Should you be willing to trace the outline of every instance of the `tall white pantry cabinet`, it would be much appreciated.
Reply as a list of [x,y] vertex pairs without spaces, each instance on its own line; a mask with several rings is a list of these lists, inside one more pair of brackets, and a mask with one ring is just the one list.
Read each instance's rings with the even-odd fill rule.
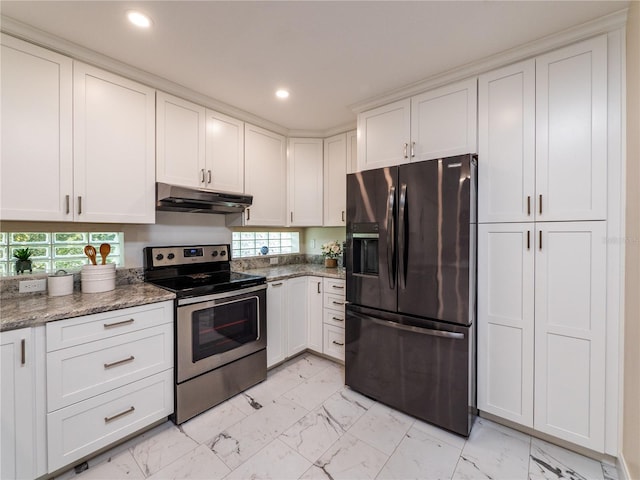
[[480,410],[601,453],[616,454],[617,392],[606,392],[616,369],[607,371],[607,347],[617,343],[617,317],[607,313],[608,280],[612,250],[608,250],[608,220],[615,206],[607,184],[615,179],[620,160],[614,157],[617,139],[612,136],[616,116],[620,117],[620,104],[616,102],[620,66],[617,62],[616,35],[609,39],[606,34],[479,76],[478,329],[478,406]]

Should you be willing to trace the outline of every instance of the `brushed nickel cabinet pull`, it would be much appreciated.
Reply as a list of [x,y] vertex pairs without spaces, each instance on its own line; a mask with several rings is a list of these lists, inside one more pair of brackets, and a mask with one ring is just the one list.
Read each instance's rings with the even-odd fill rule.
[[246,211],[247,212],[247,216],[246,220],[249,221],[250,219],[250,208],[247,208]]
[[211,170],[207,170],[207,175],[208,175],[207,179],[207,183],[210,184],[212,183],[212,172]]
[[122,326],[130,324],[136,321],[132,318],[127,320],[108,324],[108,323],[103,324],[103,325],[105,329]]
[[337,317],[333,316],[332,319],[336,321],[343,322],[344,320],[344,319]]
[[408,143],[404,143],[403,148],[403,156],[404,158],[408,158]]
[[344,304],[343,302],[339,302],[333,301],[331,302],[335,305],[338,305],[343,306]]
[[321,290],[320,285],[321,287],[321,282],[317,282],[317,293],[321,293]]
[[529,196],[527,196],[527,215],[530,216],[531,214],[531,197]]
[[104,363],[104,369],[108,369],[117,366],[133,361],[135,358],[132,354],[130,357],[115,362],[109,363]]
[[66,214],[68,215],[70,212],[70,195],[66,195],[65,197],[66,209]]
[[291,210],[290,215],[290,221],[293,222],[293,213]]
[[21,339],[21,365],[25,365],[26,363],[26,339]]
[[539,234],[539,249],[541,252],[542,248],[542,232],[540,229]]
[[201,183],[205,183],[205,169],[201,169],[200,174],[200,179]]
[[527,250],[530,250],[530,232],[528,229],[527,234]]
[[340,290],[344,289],[344,286],[334,285],[332,285],[332,288],[336,289],[340,289]]
[[412,142],[411,149],[411,156],[412,158],[415,157],[415,148],[416,142],[414,142],[416,141]]
[[539,214],[541,214],[543,213],[542,198],[542,194],[540,194],[539,197]]
[[79,215],[82,214],[82,196],[78,196],[78,213]]
[[135,407],[131,406],[129,409],[122,412],[111,417],[104,417],[104,420],[105,424],[110,422],[135,411]]
[[279,282],[277,283],[273,283],[272,286],[275,287],[283,285],[283,282]]
[[344,223],[345,219],[345,211],[343,211],[345,210],[341,211],[341,219]]
[[344,343],[336,342],[338,341],[333,340],[332,343],[339,346],[344,346]]

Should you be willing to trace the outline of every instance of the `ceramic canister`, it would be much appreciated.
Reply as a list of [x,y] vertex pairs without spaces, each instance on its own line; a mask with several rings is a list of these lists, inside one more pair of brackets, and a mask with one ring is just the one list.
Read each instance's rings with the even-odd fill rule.
[[59,270],[54,274],[48,276],[47,285],[49,296],[58,296],[69,295],[73,293],[73,273],[68,273],[64,270]]

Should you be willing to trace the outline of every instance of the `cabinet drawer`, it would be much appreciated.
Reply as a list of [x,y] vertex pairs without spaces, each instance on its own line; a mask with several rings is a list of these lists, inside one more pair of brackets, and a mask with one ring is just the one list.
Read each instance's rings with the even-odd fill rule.
[[165,324],[159,326],[69,348],[47,353],[47,395],[49,412],[75,403],[173,367],[173,324]]
[[330,293],[338,295],[342,295],[344,298],[346,288],[345,285],[345,280],[340,279],[336,279],[324,278],[324,290],[326,293]]
[[47,351],[48,352],[114,336],[162,324],[173,322],[173,301],[157,303],[113,311],[46,323]]
[[340,328],[344,328],[345,316],[344,311],[340,312],[336,310],[330,309],[323,309],[323,323],[336,326]]
[[323,335],[324,343],[323,353],[334,358],[344,361],[344,343],[345,339],[344,328],[334,326],[325,324],[323,327],[324,329]]
[[324,302],[323,304],[324,308],[328,308],[340,312],[344,312],[345,299],[344,295],[338,295],[325,292],[324,297]]
[[102,448],[120,439],[170,415],[173,411],[173,368],[163,372],[87,400],[56,411],[47,415],[48,455],[48,469],[50,473]]

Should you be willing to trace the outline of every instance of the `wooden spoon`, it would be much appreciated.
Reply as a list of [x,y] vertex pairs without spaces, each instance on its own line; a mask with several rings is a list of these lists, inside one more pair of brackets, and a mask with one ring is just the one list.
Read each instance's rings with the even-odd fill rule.
[[111,248],[109,244],[104,243],[100,245],[99,250],[102,260],[101,264],[104,265],[106,264],[106,259],[111,250]]
[[97,265],[96,258],[96,250],[92,245],[88,245],[84,247],[84,252],[85,254],[89,259],[93,265]]

